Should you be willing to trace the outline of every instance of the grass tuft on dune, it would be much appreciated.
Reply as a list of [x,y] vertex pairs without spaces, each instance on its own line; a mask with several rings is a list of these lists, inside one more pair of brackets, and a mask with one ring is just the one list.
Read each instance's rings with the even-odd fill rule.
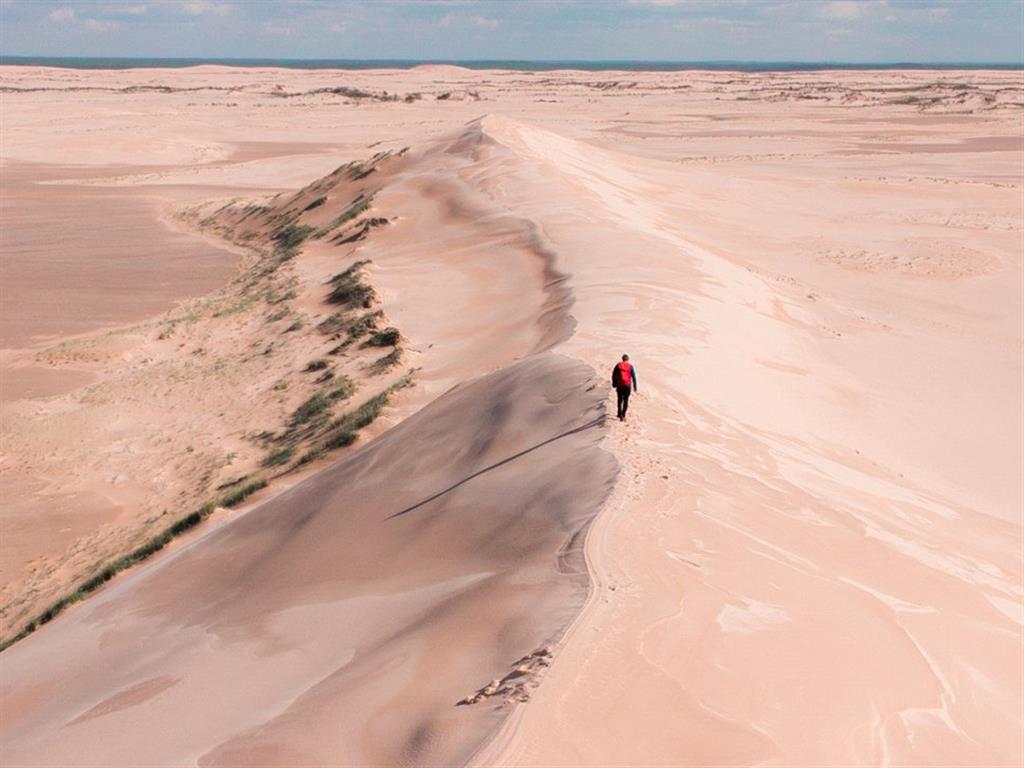
[[369,195],[359,194],[348,208],[325,226],[315,231],[311,236],[315,239],[321,239],[333,231],[356,218],[371,207],[373,199],[373,194]]

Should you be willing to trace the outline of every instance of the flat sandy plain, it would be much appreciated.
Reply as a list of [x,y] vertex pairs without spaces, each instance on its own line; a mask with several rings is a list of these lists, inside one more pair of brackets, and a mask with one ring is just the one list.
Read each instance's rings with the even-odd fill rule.
[[[1024,249],[1024,88],[1020,72],[623,73],[468,71],[451,67],[352,72],[202,68],[108,72],[2,67],[2,223],[0,634],[7,639],[106,566],[198,507],[213,514],[145,563],[125,572],[0,654],[0,757],[5,765],[204,765],[1020,766],[1022,749],[1022,253]],[[605,417],[610,367],[623,351],[631,354],[641,383],[626,424]],[[239,504],[229,494],[255,480],[269,484]],[[367,344],[388,327],[400,335]]]

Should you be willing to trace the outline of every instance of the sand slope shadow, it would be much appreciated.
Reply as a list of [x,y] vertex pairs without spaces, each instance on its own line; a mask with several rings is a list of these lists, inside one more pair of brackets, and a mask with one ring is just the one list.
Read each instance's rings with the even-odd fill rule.
[[[584,569],[563,567],[567,550],[581,557],[577,542],[615,482],[616,462],[598,446],[605,399],[589,367],[547,352],[453,390],[367,447],[189,546],[125,578],[95,600],[49,625],[0,657],[0,683],[4,704],[0,728],[0,757],[5,764],[202,765],[453,765],[467,759],[503,718],[510,704],[454,704],[561,634],[580,608],[588,591]],[[152,679],[177,680],[142,697],[129,695]]]

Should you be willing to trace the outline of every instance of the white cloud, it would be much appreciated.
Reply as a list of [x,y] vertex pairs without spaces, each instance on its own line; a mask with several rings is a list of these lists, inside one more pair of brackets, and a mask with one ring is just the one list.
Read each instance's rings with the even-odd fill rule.
[[448,28],[454,24],[465,24],[470,23],[478,27],[489,29],[497,29],[500,25],[500,20],[488,18],[479,15],[467,17],[449,14],[442,17],[438,20],[437,25],[442,28]]
[[753,22],[748,21],[708,16],[710,17],[698,17],[679,21],[674,24],[674,28],[685,31],[695,30],[702,28],[721,28],[735,34],[748,32],[757,27]]
[[191,15],[202,15],[209,14],[221,16],[225,16],[232,12],[233,6],[228,3],[211,2],[208,0],[191,0],[182,4],[182,10]]
[[824,18],[843,19],[853,19],[858,18],[862,15],[863,11],[862,5],[856,0],[834,0],[821,6],[818,15]]
[[86,18],[81,21],[81,27],[89,31],[96,32],[104,32],[118,29],[120,26],[119,22],[111,20],[101,20],[90,18]]
[[69,7],[61,7],[49,12],[48,17],[51,21],[58,22],[65,22],[74,21],[76,18],[76,13],[74,9]]
[[761,13],[768,16],[792,16],[799,10],[796,3],[790,2],[783,2],[761,7]]
[[48,14],[48,18],[52,21],[58,23],[71,23],[82,29],[93,32],[104,32],[117,29],[121,26],[119,22],[114,20],[104,20],[92,18],[79,18],[74,8],[65,6],[53,10]]
[[148,10],[147,6],[143,4],[138,4],[136,5],[122,6],[117,9],[117,12],[129,15],[137,16],[146,14]]
[[277,23],[273,21],[268,21],[263,23],[262,27],[264,31],[270,34],[288,36],[293,35],[296,31],[294,27]]
[[860,19],[878,10],[886,9],[888,5],[887,0],[832,0],[820,6],[818,10],[818,16],[822,18],[849,20]]
[[629,0],[629,3],[635,5],[652,5],[662,7],[668,7],[682,4],[687,0]]
[[331,32],[336,33],[343,33],[347,31],[349,25],[342,23],[333,23],[329,28]]

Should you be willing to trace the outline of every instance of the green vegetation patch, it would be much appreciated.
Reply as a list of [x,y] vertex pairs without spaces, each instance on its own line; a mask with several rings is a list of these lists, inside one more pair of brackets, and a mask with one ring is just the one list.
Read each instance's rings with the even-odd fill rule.
[[344,305],[347,309],[358,307],[369,308],[377,297],[373,288],[363,280],[362,268],[369,262],[365,261],[357,261],[344,271],[331,278],[330,283],[333,287],[326,299],[329,303]]
[[263,459],[262,465],[266,467],[272,467],[286,464],[293,458],[295,451],[293,447],[285,447],[271,450]]
[[367,340],[362,343],[361,347],[383,347],[396,346],[399,342],[401,337],[397,328],[389,327],[372,334]]
[[293,414],[291,422],[293,428],[307,423],[325,411],[336,401],[349,398],[355,392],[355,384],[348,377],[340,377],[330,389],[318,392],[313,395],[298,407]]
[[375,361],[370,367],[370,371],[371,375],[380,375],[390,370],[399,364],[402,357],[402,348],[396,347],[389,354],[382,357]]
[[267,481],[262,478],[254,478],[223,494],[218,500],[217,505],[230,508],[236,506],[257,491],[267,486]]
[[328,336],[332,336],[343,331],[348,325],[348,321],[344,312],[338,311],[326,318],[317,325],[317,330]]
[[339,227],[353,220],[368,209],[372,205],[373,195],[369,195],[359,194],[353,201],[348,208],[325,226],[315,231],[313,235],[314,239],[320,239]]
[[275,232],[273,238],[280,253],[288,253],[294,255],[295,250],[316,230],[313,226],[303,225],[288,224]]
[[349,446],[357,440],[359,431],[376,420],[394,393],[412,384],[412,371],[380,393],[372,397],[352,411],[343,414],[331,422],[318,444],[312,447],[300,458],[298,465],[314,460],[329,451]]
[[344,333],[345,337],[341,344],[331,350],[328,354],[337,354],[343,351],[357,340],[378,327],[379,322],[383,317],[383,310],[374,310],[353,318],[348,317],[345,313],[336,313],[322,323],[318,327],[322,332],[332,335]]

